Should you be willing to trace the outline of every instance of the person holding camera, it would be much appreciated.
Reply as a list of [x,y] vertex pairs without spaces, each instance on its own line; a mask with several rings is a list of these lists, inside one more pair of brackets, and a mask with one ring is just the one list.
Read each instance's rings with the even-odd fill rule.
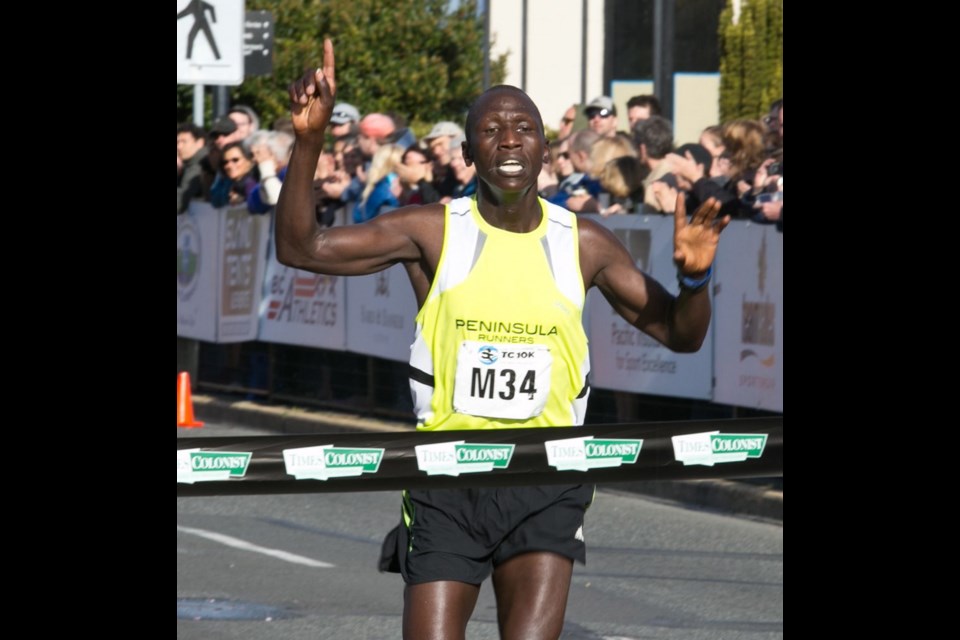
[[752,219],[761,223],[776,224],[778,229],[782,232],[783,220],[783,161],[770,158],[761,164],[756,173],[754,181],[754,188],[751,196],[743,198],[757,211]]

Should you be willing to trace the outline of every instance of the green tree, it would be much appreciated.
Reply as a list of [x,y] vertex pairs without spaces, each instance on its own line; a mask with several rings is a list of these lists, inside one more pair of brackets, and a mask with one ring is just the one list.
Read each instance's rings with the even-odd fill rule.
[[[258,110],[265,124],[289,112],[287,85],[309,68],[320,64],[324,36],[334,40],[337,66],[337,100],[355,104],[362,113],[392,111],[408,119],[415,131],[424,131],[434,122],[445,119],[463,121],[468,106],[483,90],[483,23],[477,16],[476,0],[464,0],[451,13],[448,0],[247,0],[247,9],[273,11],[275,26],[274,71],[272,76],[247,79],[242,85],[230,89],[231,102],[248,104]],[[188,120],[192,111],[192,90],[178,85],[178,121]],[[491,61],[491,80],[495,85],[505,77],[506,56]]]
[[722,121],[743,117],[748,118],[758,118],[767,112],[772,101],[783,97],[783,0],[741,0],[741,11],[737,23],[733,21],[733,0],[727,0],[727,5],[721,14],[719,30],[721,55],[720,64],[720,113]]

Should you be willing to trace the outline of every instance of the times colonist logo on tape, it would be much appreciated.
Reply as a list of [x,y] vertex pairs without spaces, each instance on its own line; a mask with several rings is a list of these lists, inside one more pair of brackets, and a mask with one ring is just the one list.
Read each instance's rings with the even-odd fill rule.
[[627,464],[635,464],[638,458],[643,443],[643,439],[595,439],[591,436],[585,437],[548,441],[544,443],[549,465],[554,467],[559,471],[571,470],[586,471],[591,469],[617,467]]
[[673,436],[672,439],[676,460],[688,465],[697,465],[712,466],[717,463],[738,462],[751,458],[761,458],[769,435],[748,433],[740,434],[721,434],[717,431],[694,434]]
[[226,480],[234,478],[244,477],[252,454],[247,452],[203,451],[196,449],[177,450],[177,482],[191,484],[196,482]]
[[305,479],[327,480],[338,477],[356,477],[365,473],[376,474],[383,459],[384,448],[345,448],[326,445],[283,450],[286,472],[298,480]]
[[467,444],[463,441],[426,445],[420,445],[415,447],[419,469],[430,475],[443,475],[458,476],[462,473],[470,473],[487,472],[496,469],[505,469],[509,466],[515,446],[511,444],[487,444],[479,443]]

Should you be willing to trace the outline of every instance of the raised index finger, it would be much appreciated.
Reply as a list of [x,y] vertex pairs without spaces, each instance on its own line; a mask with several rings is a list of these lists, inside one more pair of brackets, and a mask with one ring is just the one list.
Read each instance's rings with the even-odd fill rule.
[[330,38],[325,38],[324,43],[323,64],[322,71],[330,90],[331,94],[335,94],[335,60],[333,44]]

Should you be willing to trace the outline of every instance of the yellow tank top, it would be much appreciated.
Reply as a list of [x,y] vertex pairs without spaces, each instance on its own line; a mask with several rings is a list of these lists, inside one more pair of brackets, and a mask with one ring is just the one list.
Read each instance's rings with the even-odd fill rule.
[[581,321],[585,295],[580,266],[576,215],[541,199],[542,220],[534,232],[518,234],[490,226],[478,212],[475,198],[460,198],[446,205],[443,247],[432,286],[416,320],[416,337],[411,349],[411,388],[420,430],[448,430],[581,425],[583,421],[589,390],[585,380],[589,371],[587,340]]

